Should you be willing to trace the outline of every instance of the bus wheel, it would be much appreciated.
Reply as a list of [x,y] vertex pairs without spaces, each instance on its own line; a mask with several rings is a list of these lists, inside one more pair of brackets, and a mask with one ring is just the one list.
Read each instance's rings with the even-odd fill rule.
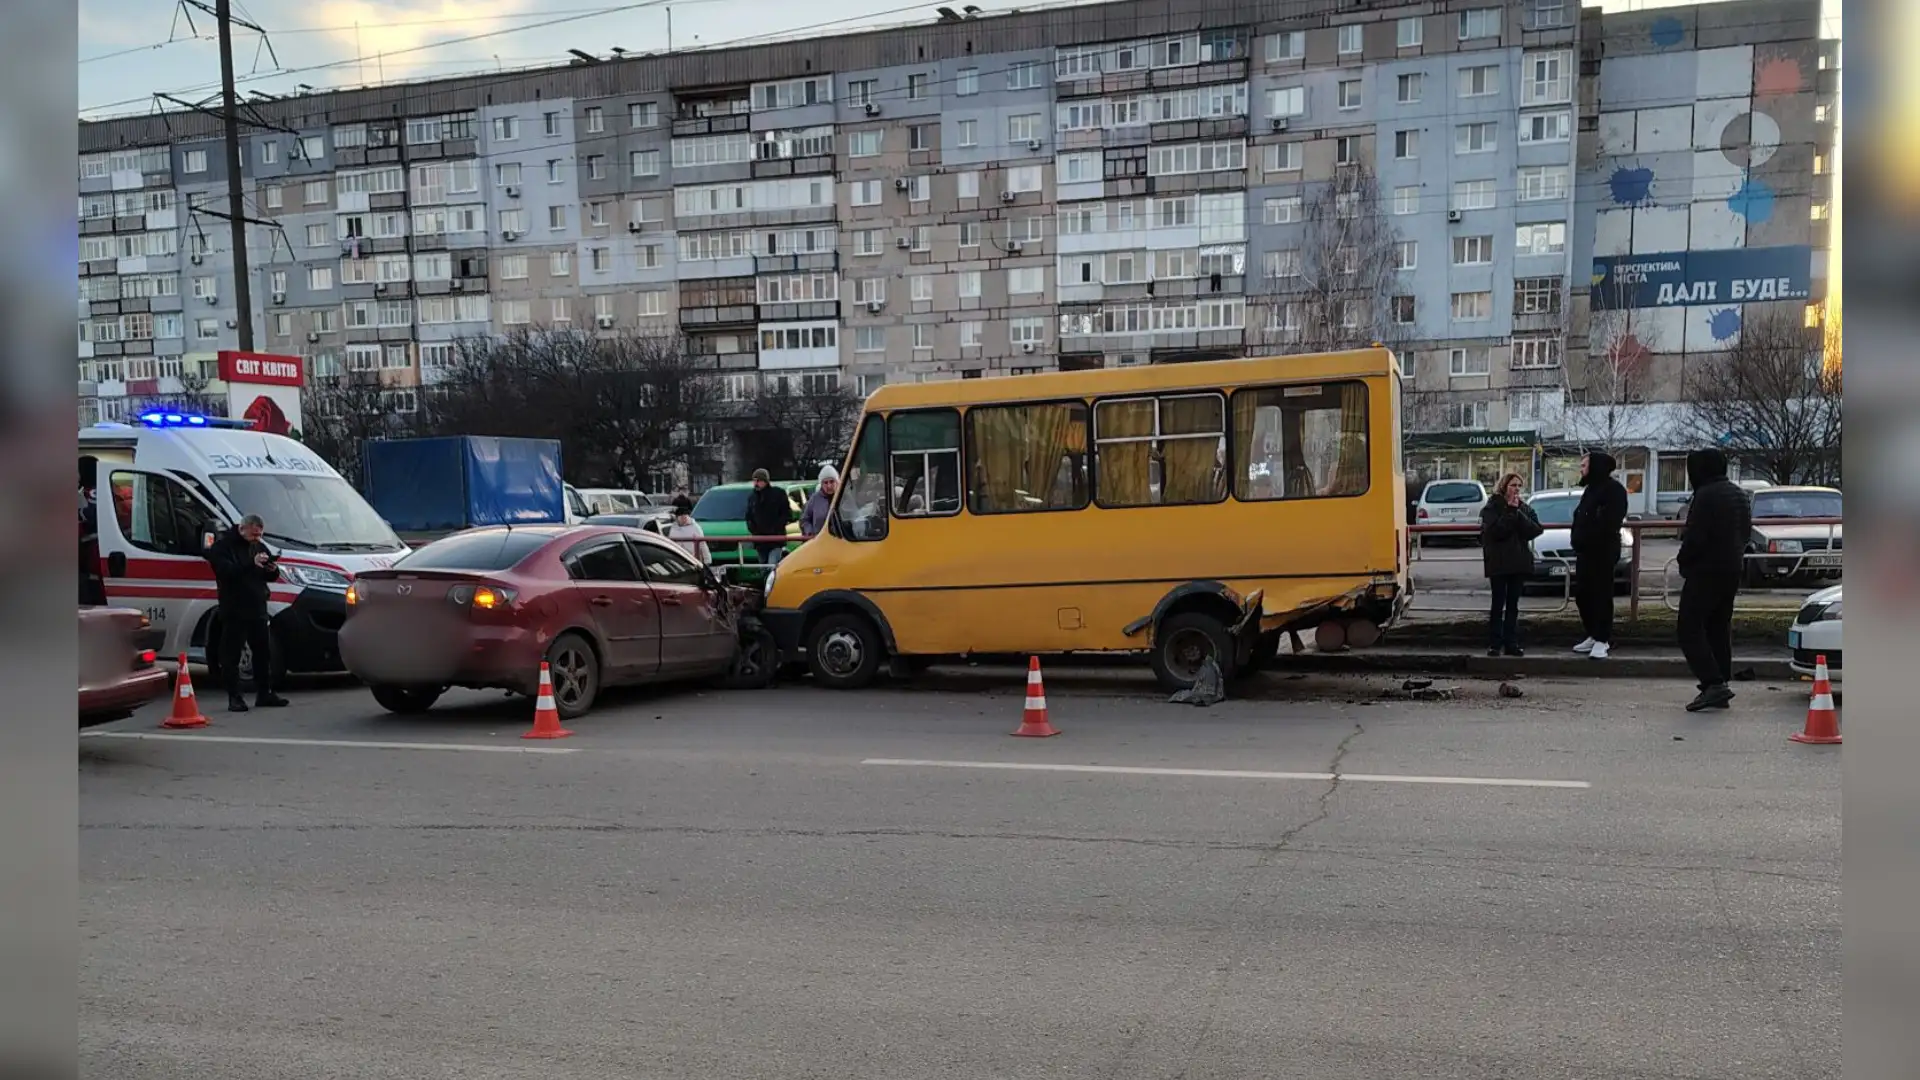
[[1171,693],[1192,688],[1209,656],[1220,666],[1222,680],[1231,679],[1235,673],[1235,646],[1227,628],[1219,619],[1199,612],[1186,612],[1173,615],[1163,620],[1157,629],[1151,654],[1151,665],[1163,689]]
[[826,615],[815,625],[808,643],[808,659],[813,676],[821,685],[839,689],[858,689],[869,685],[875,678],[880,666],[884,649],[872,622],[862,615],[842,612]]

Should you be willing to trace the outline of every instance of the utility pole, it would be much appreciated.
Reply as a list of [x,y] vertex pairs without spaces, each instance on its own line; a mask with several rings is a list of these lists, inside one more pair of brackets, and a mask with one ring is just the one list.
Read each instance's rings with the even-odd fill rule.
[[232,23],[231,0],[216,0],[216,14],[221,71],[229,221],[234,269],[234,293],[238,310],[237,322],[239,350],[253,351],[253,313],[244,201],[243,167],[246,159],[242,149],[232,46]]

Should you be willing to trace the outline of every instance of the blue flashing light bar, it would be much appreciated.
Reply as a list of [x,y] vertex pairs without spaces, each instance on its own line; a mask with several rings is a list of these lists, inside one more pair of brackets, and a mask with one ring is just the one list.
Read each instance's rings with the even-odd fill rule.
[[252,422],[242,419],[233,419],[166,411],[153,411],[141,414],[140,421],[146,426],[154,428],[200,428],[247,429],[252,427]]

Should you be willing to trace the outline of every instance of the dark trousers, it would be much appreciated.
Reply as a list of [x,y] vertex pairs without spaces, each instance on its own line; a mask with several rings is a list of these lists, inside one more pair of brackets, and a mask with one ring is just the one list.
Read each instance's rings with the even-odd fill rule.
[[264,613],[257,617],[246,615],[234,616],[223,613],[219,648],[221,669],[230,698],[240,698],[243,689],[239,676],[240,658],[244,648],[250,646],[252,651],[255,694],[263,698],[272,693],[271,678],[271,648],[269,628]]
[[1489,648],[1519,648],[1518,632],[1519,604],[1526,575],[1509,574],[1491,576],[1492,598],[1489,619]]
[[1680,596],[1677,626],[1678,641],[1689,667],[1702,690],[1729,683],[1732,677],[1731,625],[1739,583],[1737,577],[1694,577],[1685,579]]
[[777,563],[777,557],[784,549],[784,545],[776,543],[755,543],[755,547],[759,562],[763,564],[771,565]]
[[1585,632],[1595,642],[1610,644],[1614,617],[1614,575],[1619,553],[1610,551],[1597,554],[1579,554],[1575,561],[1574,597]]

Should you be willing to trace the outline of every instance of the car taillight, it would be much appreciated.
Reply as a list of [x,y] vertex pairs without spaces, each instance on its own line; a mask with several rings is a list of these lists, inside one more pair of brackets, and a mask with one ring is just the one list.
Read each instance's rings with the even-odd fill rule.
[[1427,508],[1422,507],[1418,509],[1417,516],[1419,520],[1425,520],[1429,518],[1429,512]]
[[356,583],[349,585],[345,591],[344,597],[346,605],[350,607],[356,606],[359,601],[359,596]]
[[517,595],[516,590],[490,585],[463,584],[452,587],[448,593],[448,600],[457,605],[483,611],[499,610],[511,606]]
[[150,649],[140,651],[137,655],[138,663],[140,667],[150,667],[155,663],[157,656],[157,651]]

